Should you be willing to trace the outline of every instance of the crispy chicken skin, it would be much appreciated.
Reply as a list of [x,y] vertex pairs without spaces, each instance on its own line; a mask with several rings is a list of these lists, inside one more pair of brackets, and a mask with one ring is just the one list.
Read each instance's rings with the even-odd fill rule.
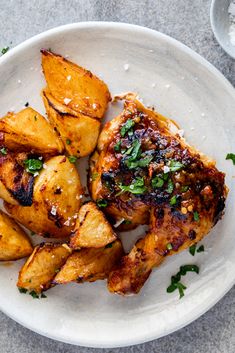
[[224,209],[227,189],[224,183],[224,173],[218,171],[215,166],[215,162],[187,144],[179,134],[179,130],[176,124],[151,110],[147,109],[137,100],[133,94],[128,94],[123,97],[125,100],[123,112],[116,118],[106,124],[99,138],[97,149],[90,160],[89,189],[94,200],[105,199],[108,205],[104,210],[107,216],[114,222],[121,221],[120,230],[135,227],[140,224],[149,224],[149,231],[143,239],[139,240],[129,254],[123,257],[117,268],[109,275],[108,285],[109,291],[121,294],[138,293],[149,276],[153,267],[161,263],[165,256],[173,254],[185,249],[203,238],[220,218]]

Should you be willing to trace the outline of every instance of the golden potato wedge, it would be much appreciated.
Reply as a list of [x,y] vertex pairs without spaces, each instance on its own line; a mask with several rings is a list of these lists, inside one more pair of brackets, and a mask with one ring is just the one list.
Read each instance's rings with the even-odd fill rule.
[[98,209],[95,203],[91,202],[88,202],[81,207],[79,211],[78,216],[76,223],[75,229],[71,238],[70,245],[73,249],[78,249],[82,247],[93,248],[99,248],[111,243],[116,239],[116,235],[111,226],[105,217],[102,211]]
[[0,151],[4,151],[4,154],[0,152],[0,197],[6,201],[10,203],[15,205],[20,204],[24,206],[28,206],[32,205],[33,200],[33,196],[34,176],[26,171],[24,164],[24,162],[29,156],[25,153],[16,153],[8,151],[5,147],[2,147]]
[[29,291],[35,291],[36,293],[40,293],[50,288],[52,284],[51,283],[56,274],[66,261],[71,253],[71,251],[66,244],[59,244],[45,243],[35,247],[33,252],[21,269],[19,273],[17,285],[19,288],[23,288]]
[[41,50],[42,54],[42,65],[48,88],[53,97],[59,102],[66,105],[74,111],[74,116],[77,113],[96,118],[102,118],[107,107],[108,103],[111,99],[109,91],[105,83],[98,78],[89,71],[67,60],[61,56],[53,53],[47,50]]
[[75,219],[81,203],[81,195],[83,191],[80,181],[78,173],[74,164],[70,163],[67,157],[63,156],[57,156],[51,158],[45,163],[43,168],[35,179],[33,198],[33,204],[29,207],[25,207],[18,205],[5,204],[6,209],[14,218],[29,229],[43,236],[48,237],[63,238],[68,236],[74,227],[75,223]]
[[6,147],[13,151],[25,151],[23,152],[29,151],[32,153],[45,154],[52,155],[61,154],[64,148],[62,142],[46,119],[33,109],[29,107],[15,114],[9,113],[4,117],[0,119],[0,129],[1,137],[0,139]]
[[33,250],[30,240],[27,235],[19,225],[10,217],[7,214],[0,210],[0,261],[8,261],[20,259],[30,255]]
[[44,90],[43,93],[43,99],[44,103],[47,113],[48,118],[51,124],[56,130],[60,136],[64,144],[65,148],[69,155],[75,156],[79,158],[89,155],[95,148],[97,143],[98,138],[101,124],[99,120],[80,114],[75,116],[65,113],[61,113],[57,108],[57,103],[55,103],[53,97]]
[[65,264],[62,268],[58,273],[52,283],[59,284],[63,284],[74,281],[79,283],[86,282],[91,282],[95,281],[99,279],[105,279],[113,268],[114,268],[122,256],[123,254],[123,250],[121,242],[118,240],[110,244],[105,247],[94,249],[96,248],[85,248],[70,255]]

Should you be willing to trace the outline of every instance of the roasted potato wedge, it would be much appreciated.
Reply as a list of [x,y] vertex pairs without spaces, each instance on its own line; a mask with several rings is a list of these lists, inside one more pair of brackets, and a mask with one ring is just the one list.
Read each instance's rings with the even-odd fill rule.
[[101,210],[100,211],[94,202],[90,202],[85,204],[80,208],[76,222],[75,230],[73,231],[70,243],[70,246],[74,249],[78,249],[82,247],[92,248],[99,248],[104,246],[112,242],[116,239],[116,235],[111,226],[105,217]]
[[31,243],[27,235],[19,225],[10,217],[7,214],[0,210],[0,261],[8,261],[20,259],[30,255],[33,250]]
[[6,201],[14,205],[20,204],[24,206],[28,206],[32,205],[33,200],[33,196],[34,176],[26,171],[24,164],[24,162],[29,156],[25,153],[16,153],[8,151],[5,147],[2,147],[1,151],[4,151],[4,154],[0,152],[0,197]]
[[17,113],[9,113],[0,120],[0,144],[2,144],[11,150],[19,152],[21,151],[42,154],[54,155],[61,154],[64,148],[62,142],[45,118],[32,108],[29,107]]
[[79,283],[86,282],[92,282],[101,279],[105,279],[123,255],[123,250],[121,242],[117,239],[116,241],[104,247],[96,249],[94,248],[85,248],[79,251],[74,252],[67,260],[65,264],[57,275],[53,281],[53,283],[58,284],[63,284],[74,281]]
[[53,53],[47,50],[41,50],[42,54],[42,64],[43,70],[49,91],[58,102],[66,105],[74,111],[74,116],[77,113],[96,118],[102,118],[107,107],[107,105],[110,100],[110,94],[106,84],[89,71],[67,60],[61,56]]
[[45,164],[43,168],[35,179],[33,198],[33,204],[29,207],[25,207],[18,205],[5,204],[6,209],[14,218],[29,229],[43,236],[48,237],[63,238],[68,236],[74,227],[75,223],[75,219],[81,203],[82,188],[80,181],[79,176],[74,164],[70,163],[67,157],[63,156],[58,156],[50,158]]
[[42,244],[35,247],[33,252],[21,269],[19,275],[17,285],[19,288],[23,288],[29,291],[35,291],[36,293],[40,293],[50,288],[52,284],[52,281],[56,274],[66,261],[71,253],[71,251],[66,244],[59,244],[45,243],[47,244]]
[[60,136],[65,146],[65,148],[68,154],[80,158],[88,155],[95,149],[97,142],[99,134],[101,123],[96,119],[80,114],[76,116],[66,113],[62,113],[58,110],[57,105],[54,101],[51,95],[49,95],[44,89],[43,94],[43,99],[44,103],[47,113],[48,118],[51,124],[56,130]]

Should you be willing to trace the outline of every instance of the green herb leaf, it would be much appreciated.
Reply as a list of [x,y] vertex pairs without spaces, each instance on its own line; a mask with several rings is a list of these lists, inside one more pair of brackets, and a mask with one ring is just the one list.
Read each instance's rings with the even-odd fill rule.
[[172,244],[171,243],[167,243],[166,246],[167,250],[172,250],[173,248]]
[[133,194],[142,194],[147,191],[147,187],[144,185],[144,181],[143,177],[141,178],[136,178],[136,179],[133,183],[129,185],[125,185],[119,184],[119,188],[122,190],[115,196],[119,196],[121,193],[125,192],[129,192]]
[[41,298],[47,298],[47,297],[43,292],[41,295]]
[[180,282],[179,281],[176,285],[179,291],[180,298],[179,296],[180,300],[184,295],[184,290],[188,288]]
[[69,156],[68,158],[70,163],[74,164],[75,162],[76,164],[77,157],[75,156]]
[[24,163],[26,167],[26,171],[34,175],[36,173],[40,170],[42,169],[43,165],[43,164],[42,160],[36,159],[28,159],[24,161]]
[[177,196],[175,195],[171,197],[170,201],[170,205],[172,206],[176,204],[177,202]]
[[132,119],[128,119],[124,125],[122,127],[120,131],[121,136],[124,137],[127,132],[135,125],[135,123]]
[[188,191],[189,187],[190,186],[185,185],[187,186],[182,186],[181,188],[181,192],[185,192]]
[[93,173],[91,176],[92,181],[95,181],[99,175],[99,173],[95,172],[97,173]]
[[66,139],[66,144],[69,145],[71,144],[71,140],[70,139]]
[[174,188],[174,184],[171,179],[169,179],[167,187],[166,192],[170,194],[173,192]]
[[123,221],[123,224],[130,225],[128,224],[132,224],[132,221],[131,221],[127,219]]
[[19,292],[24,294],[27,293],[27,289],[20,287],[18,287]]
[[200,219],[199,214],[196,210],[193,214],[194,221],[198,222]]
[[1,52],[2,54],[3,55],[7,53],[10,48],[9,47],[6,47],[2,48]]
[[151,156],[147,157],[146,158],[135,161],[130,161],[128,158],[125,162],[128,168],[131,169],[135,169],[139,167],[142,168],[147,167],[152,160],[154,158]]
[[228,153],[226,157],[226,160],[230,160],[228,159],[232,160],[232,161],[235,166],[235,154],[231,153]]
[[114,243],[110,243],[106,245],[105,248],[112,248],[113,244]]
[[39,299],[39,295],[34,291],[30,291],[32,292],[29,292],[29,296],[30,295],[35,299]]
[[186,275],[187,272],[197,272],[195,273],[199,274],[199,267],[196,265],[183,265],[185,266],[181,266],[180,269],[180,274],[182,275]]
[[170,284],[167,288],[167,293],[171,293],[175,291],[177,288],[176,284],[174,283]]
[[100,208],[104,208],[108,206],[108,201],[104,199],[100,199],[96,201],[98,207]]
[[114,150],[117,152],[119,152],[121,148],[121,140],[119,140],[114,146]]
[[169,168],[171,172],[175,172],[182,169],[184,166],[181,162],[173,160],[171,160],[169,164]]
[[161,177],[155,176],[152,180],[151,182],[154,189],[155,188],[159,188],[163,186],[164,185],[164,181]]
[[202,245],[197,249],[197,253],[204,252],[205,248],[204,250],[204,245]]
[[5,147],[2,147],[0,150],[1,154],[3,155],[7,155],[7,151]]
[[189,247],[189,251],[192,256],[194,256],[196,251],[196,244],[193,245]]

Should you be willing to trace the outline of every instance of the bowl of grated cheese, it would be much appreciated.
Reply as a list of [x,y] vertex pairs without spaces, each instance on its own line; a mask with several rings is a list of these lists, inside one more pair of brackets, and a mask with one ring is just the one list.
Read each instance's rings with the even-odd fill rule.
[[210,12],[211,27],[218,42],[221,46],[231,57],[235,58],[235,0],[212,0]]

